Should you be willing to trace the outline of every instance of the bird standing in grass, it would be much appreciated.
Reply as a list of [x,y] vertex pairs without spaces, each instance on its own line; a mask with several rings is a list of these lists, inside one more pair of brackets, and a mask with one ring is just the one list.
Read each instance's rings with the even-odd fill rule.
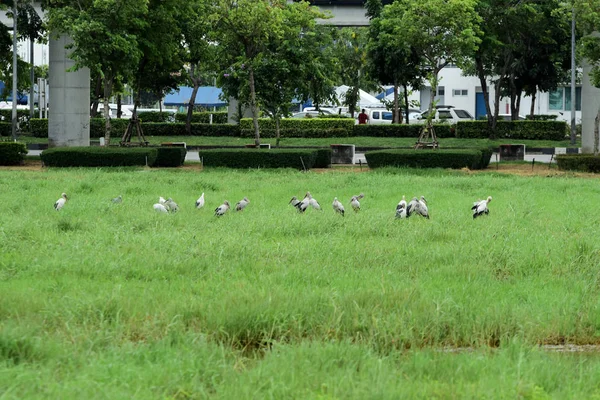
[[171,199],[173,198],[168,198],[164,204],[165,207],[172,213],[174,213],[178,211],[179,209],[177,203],[176,203]]
[[356,212],[360,211],[360,204],[359,200],[364,196],[362,193],[359,195],[352,196],[350,203],[354,211]]
[[195,205],[196,208],[199,209],[203,207],[204,207],[205,203],[204,192],[203,192],[196,202]]
[[247,197],[244,197],[243,199],[236,203],[235,211],[243,211],[250,202]]
[[407,206],[407,211],[406,216],[409,217],[414,213],[416,209],[419,202],[418,198],[417,197],[413,197]]
[[297,207],[300,202],[297,198],[296,196],[293,196],[290,201],[289,204],[290,204],[295,207]]
[[112,199],[112,203],[122,203],[122,196],[120,195],[117,197]]
[[157,204],[163,204],[163,206],[166,202],[166,201],[161,195],[159,198],[159,203]]
[[404,194],[401,201],[398,204],[396,208],[396,218],[398,218],[403,219],[407,217],[407,203],[405,199],[405,198]]
[[153,205],[153,209],[158,212],[163,213],[168,213],[168,211],[167,207],[164,206],[166,205],[159,203],[157,203]]
[[60,198],[54,203],[54,207],[56,211],[58,211],[63,208],[66,203],[68,199],[66,193],[62,193]]
[[418,202],[415,210],[418,214],[428,219],[429,219],[429,216],[427,202],[423,195]]
[[311,205],[314,209],[321,210],[321,207],[317,200],[313,198],[309,191],[307,194],[309,201],[310,207]]
[[477,217],[485,214],[489,214],[488,204],[492,201],[492,197],[488,196],[486,200],[482,200],[475,202],[474,203],[471,209],[472,211],[473,209],[473,219],[477,218]]
[[215,209],[215,216],[217,216],[218,217],[223,215],[229,210],[230,206],[229,202],[226,200],[224,203]]
[[300,201],[295,205],[299,212],[305,212],[308,207],[310,203],[310,194],[308,191],[307,193],[302,201]]
[[333,202],[332,205],[335,212],[340,213],[343,217],[345,213],[345,210],[341,202],[339,202],[337,197],[335,197]]

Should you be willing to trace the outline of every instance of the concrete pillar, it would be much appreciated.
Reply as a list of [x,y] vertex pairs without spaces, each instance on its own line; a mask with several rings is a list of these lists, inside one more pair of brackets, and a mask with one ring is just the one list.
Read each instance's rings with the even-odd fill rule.
[[49,38],[49,94],[50,101],[49,105],[48,126],[49,147],[55,147],[90,146],[90,72],[87,67],[73,72],[67,72],[67,69],[72,68],[75,63],[68,56],[68,50],[64,47],[72,41],[64,35],[57,39]]
[[590,75],[591,67],[588,63],[584,61],[583,66],[582,97],[581,101],[582,111],[582,153],[593,153],[594,147],[594,120],[600,108],[600,88],[594,87],[590,81]]

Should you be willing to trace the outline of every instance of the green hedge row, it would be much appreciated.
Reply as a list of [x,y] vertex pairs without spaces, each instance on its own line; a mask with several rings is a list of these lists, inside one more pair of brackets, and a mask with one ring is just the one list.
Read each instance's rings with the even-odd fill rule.
[[102,147],[61,147],[59,148],[52,148],[45,150],[41,153],[41,159],[46,166],[57,167],[102,167],[125,166],[143,166],[147,165],[152,166],[156,162],[158,152],[156,148],[124,148]]
[[586,172],[591,172],[596,173],[600,172],[600,156],[595,156],[592,154],[565,154],[563,155],[557,155],[556,158],[557,164],[560,170],[568,170]]
[[328,168],[331,166],[331,162],[332,152],[331,148],[323,148],[325,149],[321,149],[315,150],[316,156],[315,162],[313,166],[315,168]]
[[[353,136],[389,137],[413,137],[418,138],[424,126],[423,124],[392,124],[370,125],[355,125],[353,131]],[[455,137],[455,129],[454,125],[446,124],[435,124],[434,129],[437,137],[442,138]]]
[[[290,134],[294,134],[294,137],[343,137],[352,136],[355,123],[353,119],[349,118],[308,118],[306,119],[282,119],[280,122],[280,129],[282,133],[282,137],[291,137]],[[261,137],[275,137],[275,120],[268,118],[262,118],[258,120]],[[254,131],[253,120],[249,118],[243,118],[240,122],[240,135],[243,137],[254,137]],[[325,136],[326,134],[334,135],[336,136]]]
[[[34,137],[47,138],[48,136],[48,119],[30,119],[30,131]],[[105,122],[104,118],[90,118],[90,138],[99,138],[105,136]],[[119,138],[123,136],[129,122],[129,119],[111,119],[111,138]]]
[[434,168],[449,168],[458,169],[466,167],[472,169],[484,169],[489,163],[492,152],[487,149],[482,150],[478,149],[470,149],[426,150],[400,149],[398,150],[385,150],[366,152],[365,155],[369,168],[390,167]]
[[144,111],[142,112],[137,112],[138,119],[139,119],[143,122],[151,122],[162,123],[160,122],[166,123],[175,121],[175,113],[168,112],[152,111]]
[[[210,115],[213,114],[213,124],[228,124],[228,114],[226,111],[222,112],[193,112],[191,123],[203,123],[207,124],[210,123]],[[175,116],[176,121],[185,123],[187,119],[187,113],[176,113]]]
[[12,134],[12,123],[8,122],[0,122],[0,136],[11,136]]
[[22,163],[26,154],[27,154],[27,149],[25,143],[5,142],[0,142],[0,165],[17,165]]
[[[496,128],[496,138],[507,138],[521,140],[564,140],[567,133],[567,126],[565,122],[561,121],[537,121],[522,120],[518,121],[498,121]],[[487,121],[459,121],[456,126],[456,137],[461,138],[486,138],[490,137],[490,132],[488,128]]]
[[213,150],[204,150],[198,151],[204,166],[213,167],[244,168],[282,168],[309,169],[314,167],[317,159],[318,152],[313,150],[297,149],[215,149]]
[[155,167],[178,167],[184,164],[187,151],[184,147],[158,147],[156,160],[152,166]]

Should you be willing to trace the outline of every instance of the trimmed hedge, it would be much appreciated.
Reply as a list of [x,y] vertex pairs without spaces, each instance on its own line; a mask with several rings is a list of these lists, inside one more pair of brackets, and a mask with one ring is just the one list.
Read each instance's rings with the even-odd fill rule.
[[332,152],[331,148],[322,148],[324,149],[319,149],[315,151],[316,153],[316,157],[315,162],[313,166],[315,168],[328,168],[331,166],[331,162]]
[[[238,125],[234,124],[215,124],[193,123],[191,125],[191,136],[217,136],[221,137],[232,136],[239,136],[240,129]],[[142,128],[146,136],[186,136],[188,135],[185,128],[185,123],[142,123]]]
[[144,111],[140,112],[137,112],[138,119],[139,119],[143,122],[162,122],[166,123],[175,121],[175,113],[155,111]]
[[592,154],[565,154],[561,155],[557,155],[556,160],[559,170],[568,170],[586,172],[591,172],[596,173],[600,172],[600,156],[595,156]]
[[[44,138],[48,138],[48,119],[30,119],[30,128],[31,132],[34,137]],[[90,138],[99,138],[105,136],[105,122],[104,118],[90,118]],[[111,119],[111,138],[121,138],[125,132],[130,119],[121,119]]]
[[178,167],[183,165],[186,157],[187,151],[185,148],[181,147],[156,147],[157,152],[157,156],[155,161],[152,167]]
[[0,142],[0,165],[18,165],[22,163],[26,154],[27,154],[27,149],[25,144],[17,142]]
[[[210,124],[210,114],[214,115],[213,116],[213,124],[228,124],[228,114],[225,110],[220,112],[193,112],[192,117],[191,123],[201,123]],[[176,121],[185,123],[187,119],[187,113],[178,113],[174,115]]]
[[[563,121],[539,121],[521,120],[519,121],[497,121],[496,134],[496,138],[506,138],[520,140],[564,140],[567,132],[567,124]],[[487,121],[459,121],[456,126],[456,138],[486,138],[490,137],[490,132],[488,128]]]
[[479,149],[454,149],[432,150],[421,149],[417,150],[411,149],[398,149],[394,150],[385,150],[366,152],[365,155],[369,168],[390,167],[435,168],[449,168],[458,169],[466,167],[472,169],[483,169],[489,164],[491,153],[487,149],[483,151]]
[[[411,137],[418,138],[424,125],[422,124],[390,124],[370,125],[364,124],[362,125],[355,125],[353,131],[353,136],[387,137]],[[455,125],[445,124],[434,124],[434,128],[437,138],[444,138],[455,137]]]
[[12,136],[12,123],[0,122],[0,136]]
[[303,162],[306,169],[313,168],[317,157],[317,151],[300,149],[256,149],[219,149],[203,150],[199,151],[199,156],[203,159],[203,166],[212,167],[245,168],[288,168],[303,169]]
[[103,167],[126,166],[145,166],[146,164],[153,166],[157,158],[158,149],[145,147],[138,148],[98,147],[62,147],[60,148],[52,148],[45,150],[41,153],[41,159],[46,166],[59,167]]
[[[348,118],[317,118],[295,119],[290,118],[280,120],[280,129],[281,137],[303,137],[308,138],[331,137],[347,137],[352,135],[355,124],[354,119]],[[264,138],[271,138],[276,137],[275,124],[275,120],[268,118],[262,118],[258,120],[260,135]],[[243,118],[240,122],[240,133],[241,137],[254,137],[254,128],[252,118]]]

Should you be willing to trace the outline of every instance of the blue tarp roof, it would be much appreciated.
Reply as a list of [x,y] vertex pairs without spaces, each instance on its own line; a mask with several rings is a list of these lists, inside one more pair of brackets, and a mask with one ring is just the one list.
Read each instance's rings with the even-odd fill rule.
[[[17,104],[22,105],[27,105],[28,103],[28,96],[25,94],[17,92]],[[5,88],[5,83],[1,81],[0,82],[0,94],[2,94]],[[9,101],[12,102],[12,90],[8,95],[5,101]]]
[[[222,101],[219,97],[223,91],[219,88],[210,86],[199,87],[195,100],[195,105],[199,106],[208,107],[223,106],[229,103]],[[193,87],[181,86],[178,91],[173,91],[164,97],[164,106],[184,106],[188,105],[192,93]]]
[[393,86],[389,88],[384,90],[385,91],[375,96],[377,99],[381,100],[389,95],[394,92],[394,88]]

